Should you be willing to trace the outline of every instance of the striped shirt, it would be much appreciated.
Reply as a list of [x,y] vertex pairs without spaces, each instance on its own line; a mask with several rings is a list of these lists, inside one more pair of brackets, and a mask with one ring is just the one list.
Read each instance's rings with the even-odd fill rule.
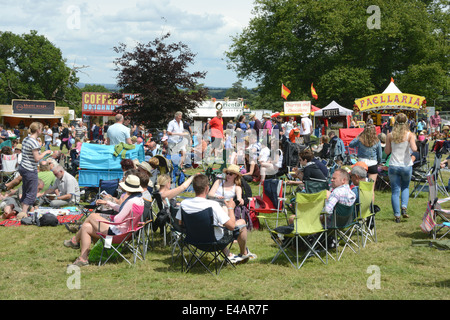
[[27,137],[23,140],[22,145],[22,155],[21,166],[25,169],[29,171],[36,171],[37,169],[38,164],[35,160],[33,154],[33,150],[37,150],[36,149],[40,150],[41,148],[39,142],[35,139],[31,137]]

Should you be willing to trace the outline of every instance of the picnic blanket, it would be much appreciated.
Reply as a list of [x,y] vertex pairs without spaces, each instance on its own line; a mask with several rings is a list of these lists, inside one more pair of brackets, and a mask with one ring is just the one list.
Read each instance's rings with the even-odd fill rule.
[[[40,207],[31,213],[35,215],[39,218],[44,214],[49,213],[54,214],[58,220],[59,224],[70,223],[77,221],[83,217],[83,214],[78,211],[78,208],[74,207],[55,208],[45,207]],[[16,220],[13,218],[7,219],[0,222],[0,226],[8,227],[15,226],[21,226],[22,224],[20,220]]]

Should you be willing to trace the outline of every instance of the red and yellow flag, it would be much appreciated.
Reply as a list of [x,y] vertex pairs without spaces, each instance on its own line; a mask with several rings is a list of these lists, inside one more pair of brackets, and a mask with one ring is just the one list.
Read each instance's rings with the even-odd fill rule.
[[281,91],[281,95],[286,101],[288,96],[291,92],[286,86],[285,87],[283,83],[282,85]]
[[311,93],[313,98],[317,100],[318,98],[318,96],[316,92],[314,87],[313,86],[313,82],[311,85]]

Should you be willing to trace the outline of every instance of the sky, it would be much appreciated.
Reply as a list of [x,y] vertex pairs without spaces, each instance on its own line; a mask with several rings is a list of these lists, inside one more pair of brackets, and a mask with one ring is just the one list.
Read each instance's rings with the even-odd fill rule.
[[[168,42],[184,42],[196,56],[189,71],[207,71],[207,76],[199,81],[209,87],[229,87],[239,80],[234,72],[228,69],[225,54],[232,42],[232,36],[238,35],[248,24],[252,16],[253,0],[151,0],[147,1],[139,0],[73,0],[69,1],[59,0],[15,0],[0,0],[0,11],[2,15],[0,22],[0,31],[8,31],[18,34],[28,33],[35,29],[39,35],[43,35],[61,50],[68,66],[89,66],[78,73],[80,82],[94,84],[115,84],[117,73],[114,69],[114,60],[119,57],[112,48],[124,42],[130,51],[137,43],[147,43],[170,31]],[[250,88],[256,87],[256,83],[243,80],[243,86]]]

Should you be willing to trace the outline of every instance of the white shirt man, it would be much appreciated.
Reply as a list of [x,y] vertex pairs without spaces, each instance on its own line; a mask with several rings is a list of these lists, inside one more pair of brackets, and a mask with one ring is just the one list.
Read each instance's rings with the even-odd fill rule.
[[303,114],[302,116],[300,130],[300,135],[303,137],[304,141],[305,144],[310,142],[310,137],[312,133],[312,121],[309,119],[308,114]]
[[127,144],[132,144],[131,138],[130,135],[130,129],[124,125],[123,126],[124,119],[123,115],[119,114],[118,113],[115,117],[116,123],[108,128],[107,135],[107,145],[115,145],[119,144],[123,142]]

